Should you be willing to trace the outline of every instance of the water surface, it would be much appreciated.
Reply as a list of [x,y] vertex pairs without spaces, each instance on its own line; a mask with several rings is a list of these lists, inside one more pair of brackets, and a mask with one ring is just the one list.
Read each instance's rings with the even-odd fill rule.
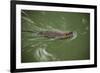
[[[90,17],[89,13],[84,13],[66,12],[62,12],[46,11],[42,11],[26,10],[22,10],[21,13],[21,32],[21,61],[22,63],[33,62],[38,62],[55,61],[60,61],[77,60],[85,60],[90,59]],[[77,34],[75,38],[73,39],[56,40],[51,38],[51,39],[46,38],[38,36],[36,33],[40,31],[49,31],[64,32],[69,31],[76,32]],[[26,31],[33,31],[33,33],[31,32],[23,32]]]

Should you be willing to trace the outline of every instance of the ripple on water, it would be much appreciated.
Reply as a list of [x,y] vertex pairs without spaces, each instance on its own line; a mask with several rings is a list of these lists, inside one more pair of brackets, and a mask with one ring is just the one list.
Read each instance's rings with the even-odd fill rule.
[[47,47],[47,44],[44,44],[44,46],[42,46],[36,49],[34,53],[34,56],[36,60],[40,62],[49,61],[54,61],[58,59],[53,55],[53,54],[46,51]]

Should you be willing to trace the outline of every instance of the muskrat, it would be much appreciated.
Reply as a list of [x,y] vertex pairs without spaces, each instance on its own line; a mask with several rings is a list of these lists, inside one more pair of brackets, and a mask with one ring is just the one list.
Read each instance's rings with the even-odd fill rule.
[[72,38],[76,36],[76,32],[66,32],[54,31],[40,31],[36,32],[30,31],[23,31],[25,32],[29,32],[34,33],[39,36],[42,37],[49,38],[53,39],[51,38],[61,39],[65,39]]
[[38,33],[38,35],[48,38],[57,38],[62,39],[69,38],[73,37],[73,32],[63,32],[51,31],[43,31],[42,33],[42,31]]

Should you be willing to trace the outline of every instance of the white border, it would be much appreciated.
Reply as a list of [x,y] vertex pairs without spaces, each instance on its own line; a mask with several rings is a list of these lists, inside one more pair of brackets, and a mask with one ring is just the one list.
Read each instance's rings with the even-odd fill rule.
[[[28,68],[32,68],[47,67],[62,66],[68,66],[79,65],[94,64],[94,10],[92,9],[76,8],[62,7],[58,7],[44,6],[27,5],[16,5],[16,68],[19,69]],[[28,63],[21,63],[21,9],[30,10],[38,10],[53,11],[58,11],[62,12],[60,11],[65,12],[79,12],[86,13],[90,13],[90,18],[91,16],[90,21],[90,25],[91,23],[90,28],[90,60],[82,60],[76,61],[78,60],[72,61],[65,61],[51,62],[42,62]]]

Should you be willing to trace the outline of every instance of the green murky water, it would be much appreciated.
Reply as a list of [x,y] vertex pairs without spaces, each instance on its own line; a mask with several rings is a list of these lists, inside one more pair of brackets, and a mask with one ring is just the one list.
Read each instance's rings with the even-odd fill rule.
[[[22,63],[32,62],[36,62],[53,61],[59,61],[76,60],[85,60],[90,58],[90,15],[87,13],[82,13],[66,12],[62,12],[44,11],[38,11],[26,10],[22,10],[21,13],[21,31],[22,29],[21,36],[22,40],[21,41],[21,59]],[[40,31],[59,31],[64,32],[68,31],[77,32],[77,34],[76,38],[72,39],[73,40],[69,39],[58,40],[50,39],[38,36],[36,33]],[[26,32],[28,31],[34,31],[32,32]]]

